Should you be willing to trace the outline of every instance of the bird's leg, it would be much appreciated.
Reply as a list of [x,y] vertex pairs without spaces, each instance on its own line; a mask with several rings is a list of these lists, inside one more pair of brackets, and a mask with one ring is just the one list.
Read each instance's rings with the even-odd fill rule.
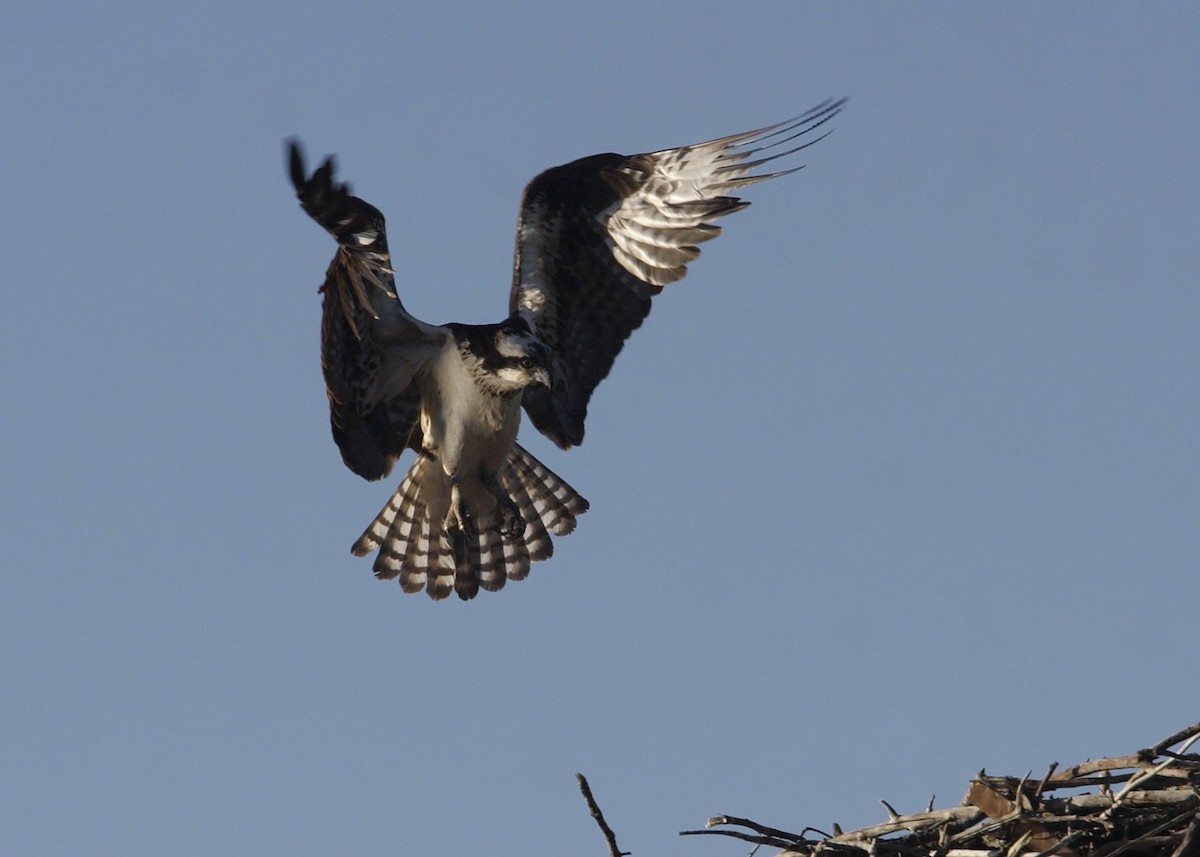
[[474,537],[478,535],[478,528],[467,504],[462,496],[458,481],[452,478],[450,506],[443,525],[445,530],[452,534],[456,533]]
[[519,507],[503,488],[495,474],[485,477],[484,484],[497,501],[498,530],[505,539],[514,540],[522,536],[526,527],[526,522],[522,516]]

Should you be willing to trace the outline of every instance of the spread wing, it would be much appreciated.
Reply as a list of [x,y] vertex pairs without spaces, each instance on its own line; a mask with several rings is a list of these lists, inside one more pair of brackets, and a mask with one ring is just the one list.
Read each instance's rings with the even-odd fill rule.
[[405,448],[420,446],[419,431],[414,431],[420,408],[419,385],[414,382],[448,335],[443,328],[425,324],[407,313],[397,295],[387,246],[384,217],[375,207],[352,195],[349,185],[334,180],[334,159],[330,157],[309,177],[302,152],[297,140],[288,141],[290,176],[303,210],[337,239],[339,245],[322,286],[322,367],[330,406],[332,431],[346,466],[367,480],[384,477]]
[[687,274],[687,264],[699,256],[698,244],[721,233],[711,221],[749,205],[729,192],[800,168],[754,173],[758,167],[810,146],[828,134],[808,137],[840,111],[845,99],[826,102],[787,122],[690,146],[633,156],[599,154],[542,172],[525,189],[519,221],[510,312],[523,318],[555,354],[552,389],[529,388],[522,400],[535,426],[564,449],[582,442],[588,402],[595,388],[607,375],[624,342],[648,315],[653,294]]

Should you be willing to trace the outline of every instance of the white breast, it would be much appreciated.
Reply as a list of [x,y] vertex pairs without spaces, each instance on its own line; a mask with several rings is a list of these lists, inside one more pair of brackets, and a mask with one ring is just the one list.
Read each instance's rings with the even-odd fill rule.
[[421,423],[426,447],[437,452],[447,473],[470,478],[483,470],[494,473],[503,462],[515,441],[520,421],[520,394],[502,399],[480,388],[455,345],[450,342],[436,358],[423,392]]

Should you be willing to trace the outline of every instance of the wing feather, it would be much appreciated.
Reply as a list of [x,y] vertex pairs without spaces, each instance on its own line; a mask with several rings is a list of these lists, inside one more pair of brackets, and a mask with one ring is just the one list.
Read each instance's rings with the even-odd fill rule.
[[754,172],[768,163],[795,153],[824,138],[829,131],[812,136],[842,109],[845,100],[829,100],[790,121],[685,147],[632,156],[602,153],[542,172],[525,189],[518,224],[510,313],[523,317],[555,354],[551,389],[526,389],[522,403],[536,427],[563,448],[582,443],[588,403],[597,385],[606,377],[623,344],[649,313],[652,296],[687,274],[687,266],[701,254],[698,245],[721,234],[712,220],[738,211],[750,204],[728,193],[796,171],[800,166],[771,172]]
[[322,365],[330,407],[332,432],[347,467],[367,479],[383,478],[406,447],[419,449],[420,372],[449,335],[444,329],[418,321],[405,310],[397,294],[387,243],[384,216],[374,207],[352,194],[349,185],[334,179],[335,163],[330,156],[309,177],[299,142],[288,140],[290,176],[302,208],[337,240],[339,245],[322,286]]

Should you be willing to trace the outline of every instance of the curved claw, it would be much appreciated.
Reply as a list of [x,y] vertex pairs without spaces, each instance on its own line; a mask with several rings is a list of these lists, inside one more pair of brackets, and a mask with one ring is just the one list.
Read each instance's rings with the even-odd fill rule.
[[527,525],[524,519],[519,516],[508,517],[501,526],[499,531],[504,538],[511,540],[519,539],[523,535]]
[[524,534],[527,524],[521,515],[520,510],[516,503],[510,498],[501,498],[499,514],[500,519],[499,532],[505,539],[516,540]]

